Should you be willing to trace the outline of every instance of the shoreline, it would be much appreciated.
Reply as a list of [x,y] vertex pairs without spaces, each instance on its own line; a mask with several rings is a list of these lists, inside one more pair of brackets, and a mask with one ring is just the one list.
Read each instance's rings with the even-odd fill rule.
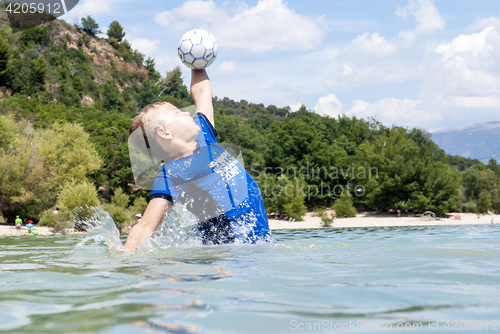
[[[423,220],[418,217],[398,217],[389,214],[366,212],[360,212],[356,217],[350,218],[338,218],[327,228],[351,228],[374,227],[387,227],[410,226],[429,226],[452,225],[491,225],[492,218],[495,225],[500,223],[500,215],[482,215],[478,217],[476,214],[464,213],[460,213],[460,219],[450,218],[446,218],[438,220]],[[302,221],[298,221],[292,222],[269,219],[269,223],[271,230],[289,229],[324,228],[320,217],[313,217],[314,213],[310,212],[304,215]]]
[[[448,218],[430,221],[423,220],[417,217],[396,217],[393,215],[362,212],[353,218],[348,218],[336,219],[328,228],[352,228],[375,227],[421,226],[460,225],[491,225],[492,218],[495,225],[500,223],[500,215],[482,215],[478,217],[476,214],[464,213],[458,214],[462,217],[460,220],[453,218]],[[302,221],[298,221],[292,222],[269,219],[269,225],[271,230],[293,229],[300,229],[323,228],[320,216],[315,218],[314,213],[310,212],[304,215]],[[27,233],[27,229],[24,225],[19,232],[14,226],[8,225],[0,225],[0,237],[17,236],[34,236]],[[33,231],[38,232],[40,236],[61,235],[60,233],[52,233],[49,227],[39,226],[34,225]],[[66,235],[74,235],[85,234],[85,232],[70,231]]]

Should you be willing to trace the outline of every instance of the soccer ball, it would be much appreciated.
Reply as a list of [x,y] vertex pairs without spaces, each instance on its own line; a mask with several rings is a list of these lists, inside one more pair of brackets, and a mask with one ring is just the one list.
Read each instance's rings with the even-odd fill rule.
[[192,69],[202,69],[211,65],[214,61],[217,55],[218,46],[213,36],[207,31],[200,29],[193,29],[184,34],[179,43],[178,48],[178,55],[183,64]]

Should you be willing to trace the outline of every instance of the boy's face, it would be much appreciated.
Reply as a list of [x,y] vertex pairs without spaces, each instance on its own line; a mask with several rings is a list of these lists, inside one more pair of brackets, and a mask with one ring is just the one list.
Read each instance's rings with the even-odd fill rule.
[[196,139],[199,133],[200,128],[194,121],[191,117],[189,112],[182,112],[178,109],[170,109],[164,108],[167,110],[162,110],[162,113],[165,113],[165,121],[166,119],[165,129],[172,134],[172,137],[179,140],[187,141],[191,141]]

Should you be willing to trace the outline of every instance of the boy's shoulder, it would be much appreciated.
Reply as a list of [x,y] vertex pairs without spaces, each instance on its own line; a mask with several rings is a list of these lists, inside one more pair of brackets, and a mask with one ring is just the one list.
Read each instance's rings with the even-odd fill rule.
[[199,141],[213,142],[217,142],[216,138],[218,134],[215,128],[211,122],[209,120],[206,115],[200,112],[199,112],[195,115],[194,119],[195,123],[199,126],[201,130],[200,134]]

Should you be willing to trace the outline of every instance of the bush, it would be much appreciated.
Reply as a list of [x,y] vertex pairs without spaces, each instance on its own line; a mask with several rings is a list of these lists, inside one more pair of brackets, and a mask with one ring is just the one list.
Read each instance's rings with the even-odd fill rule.
[[321,218],[322,222],[322,226],[325,227],[330,227],[333,220],[330,218],[326,217],[323,217]]
[[113,220],[118,230],[121,232],[127,227],[131,224],[130,214],[127,210],[112,203],[107,203],[102,205],[103,209],[109,213]]
[[477,208],[480,213],[486,213],[491,209],[492,205],[492,198],[490,193],[486,191],[482,191],[479,196],[478,200],[477,201]]
[[43,212],[40,217],[39,226],[46,226],[50,228],[53,233],[57,233],[66,234],[67,229],[73,228],[74,222],[70,210],[62,206],[58,211],[57,215],[53,213],[54,208],[48,209]]
[[314,216],[319,217],[326,217],[326,210],[323,208],[315,208],[314,211]]
[[462,211],[465,213],[476,213],[478,212],[477,208],[477,204],[473,201],[469,201],[464,204],[463,203]]
[[0,76],[2,76],[6,73],[7,69],[7,64],[9,60],[12,56],[10,46],[7,40],[0,35]]
[[129,196],[123,192],[124,191],[120,188],[117,188],[112,198],[112,203],[116,206],[120,208],[125,209],[128,207],[129,201]]
[[118,41],[114,38],[110,38],[109,41],[109,43],[113,48],[118,49],[119,45]]
[[74,216],[78,220],[84,220],[89,218],[93,213],[92,207],[98,206],[99,202],[96,189],[95,189],[94,185],[88,182],[76,183],[73,179],[72,181],[65,183],[62,190],[57,199],[57,204],[61,207],[67,208]]
[[48,45],[50,42],[50,30],[49,26],[40,26],[24,30],[21,34],[19,39],[22,49],[31,44]]
[[130,209],[131,209],[133,215],[137,214],[138,213],[143,214],[147,206],[147,202],[145,198],[141,197],[139,197],[134,200],[133,205]]
[[355,207],[353,206],[353,202],[352,197],[345,193],[339,198],[334,202],[333,207],[338,218],[346,217],[354,217],[357,215],[357,211]]

